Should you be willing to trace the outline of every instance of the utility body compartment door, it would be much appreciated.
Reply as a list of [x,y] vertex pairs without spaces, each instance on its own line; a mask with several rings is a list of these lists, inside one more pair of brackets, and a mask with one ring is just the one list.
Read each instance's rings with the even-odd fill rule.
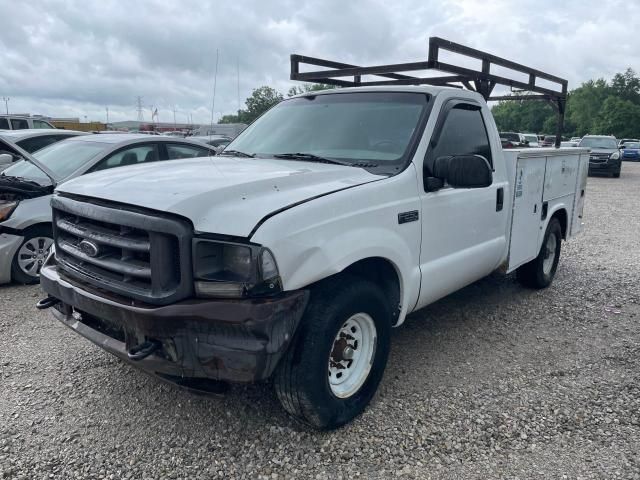
[[[512,191],[513,197],[507,271],[510,272],[537,257],[548,221],[559,210],[564,210],[567,215],[567,238],[580,231],[586,183],[586,173],[588,166],[588,152],[583,149],[572,148],[564,149],[529,149],[505,151],[505,157],[513,186]],[[573,225],[580,222],[580,227]]]

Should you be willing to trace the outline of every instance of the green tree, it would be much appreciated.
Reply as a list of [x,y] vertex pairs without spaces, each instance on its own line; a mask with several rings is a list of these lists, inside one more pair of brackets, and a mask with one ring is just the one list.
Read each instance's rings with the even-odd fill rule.
[[602,134],[611,134],[618,138],[631,137],[635,137],[638,133],[640,129],[640,105],[636,104],[631,101],[615,96],[610,96],[604,103],[595,131]]
[[335,86],[326,84],[310,84],[306,83],[301,86],[299,85],[293,86],[288,90],[287,95],[289,97],[309,92],[316,91],[327,90],[336,88]]
[[636,74],[633,69],[629,68],[623,73],[617,73],[612,80],[611,85],[612,91],[621,99],[630,101],[636,104],[640,104],[640,79]]
[[271,107],[283,100],[283,95],[271,87],[263,86],[253,90],[252,94],[245,100],[246,109],[240,109],[236,115],[225,115],[219,119],[219,123],[251,123]]

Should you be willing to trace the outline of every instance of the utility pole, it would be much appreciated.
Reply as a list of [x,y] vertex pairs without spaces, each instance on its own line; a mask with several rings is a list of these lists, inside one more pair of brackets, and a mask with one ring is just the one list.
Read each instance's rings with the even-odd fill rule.
[[218,69],[219,51],[220,50],[216,49],[216,56],[215,71],[214,75],[213,92],[212,100],[211,119],[210,128],[211,126],[211,131],[213,130],[214,118],[215,97],[216,93],[216,89],[217,77]]
[[174,126],[174,130],[178,129],[177,128],[176,115],[176,108],[174,104],[173,109]]
[[137,111],[137,119],[140,123],[144,120],[143,115],[143,97],[139,96],[137,98],[137,103],[136,107]]
[[108,126],[109,122],[109,108],[110,107],[106,106],[106,123]]
[[6,113],[8,116],[9,112],[8,107],[8,103],[10,99],[9,97],[2,97],[2,98],[5,103],[5,107]]
[[239,121],[240,109],[240,84],[239,63],[239,57],[237,57],[237,111],[238,119]]

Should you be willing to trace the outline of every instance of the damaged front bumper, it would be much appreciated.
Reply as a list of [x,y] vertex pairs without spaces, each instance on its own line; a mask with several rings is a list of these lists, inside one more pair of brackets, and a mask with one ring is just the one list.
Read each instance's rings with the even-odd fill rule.
[[3,284],[11,282],[11,267],[13,259],[24,239],[23,236],[2,232],[0,227],[0,284]]
[[[114,355],[148,372],[177,383],[184,379],[206,379],[236,382],[252,382],[268,378],[289,346],[305,309],[310,294],[306,291],[286,292],[277,297],[236,300],[205,300],[191,299],[164,306],[135,305],[120,298],[107,296],[105,292],[92,292],[62,277],[54,262],[48,261],[41,271],[41,286],[45,292],[59,301],[53,309],[54,316],[68,327]],[[152,342],[159,347],[153,353],[140,360],[130,359],[131,351],[146,342]]]

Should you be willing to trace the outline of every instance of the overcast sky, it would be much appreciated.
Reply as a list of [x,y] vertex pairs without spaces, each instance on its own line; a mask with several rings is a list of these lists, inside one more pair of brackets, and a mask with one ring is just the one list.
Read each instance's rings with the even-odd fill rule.
[[216,48],[219,56],[214,118],[238,109],[237,66],[240,73],[240,102],[260,85],[270,85],[285,93],[295,82],[289,81],[289,54],[298,53],[365,65],[426,60],[428,36],[439,36],[484,50],[569,79],[569,89],[592,77],[608,78],[630,66],[640,69],[640,36],[631,24],[640,19],[640,1],[590,0],[488,0],[484,1],[408,0],[382,1],[308,0],[162,1],[28,1],[0,0],[0,96],[10,98],[9,111],[105,121],[107,105],[112,121],[136,118],[136,96],[143,96],[145,121],[151,119],[150,106],[158,107],[160,121],[172,121],[174,105],[178,122],[186,122],[190,113],[196,123],[210,121]]

